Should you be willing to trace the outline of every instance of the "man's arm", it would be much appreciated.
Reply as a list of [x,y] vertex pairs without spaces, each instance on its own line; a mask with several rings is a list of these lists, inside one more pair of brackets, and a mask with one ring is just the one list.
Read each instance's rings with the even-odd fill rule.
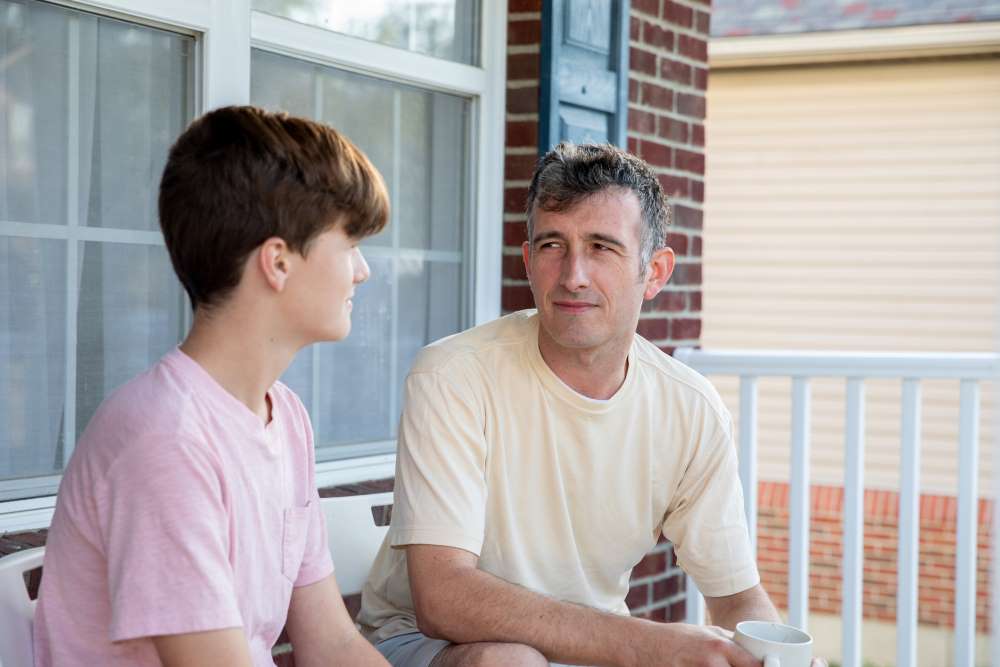
[[230,628],[218,630],[151,637],[159,658],[164,667],[214,667],[218,665],[230,665],[234,667],[252,667],[248,644],[242,628]]
[[331,575],[311,585],[293,588],[286,627],[294,650],[295,664],[299,667],[328,667],[332,665],[348,665],[362,667],[388,667],[388,663],[369,642],[365,640],[356,628],[345,607],[335,577]]
[[[406,546],[408,570],[419,629],[426,635],[459,643],[482,642],[510,642],[528,645],[543,653],[549,661],[613,667],[647,667],[716,664],[737,667],[759,667],[759,663],[717,629],[680,624],[665,624],[611,614],[550,598],[517,586],[477,569],[477,556],[457,548],[427,545]],[[706,656],[715,659],[716,663],[706,662]]]
[[736,623],[746,620],[757,620],[781,623],[782,621],[774,605],[762,587],[759,584],[751,588],[733,595],[722,597],[705,597],[706,605],[713,623],[731,631],[735,630]]

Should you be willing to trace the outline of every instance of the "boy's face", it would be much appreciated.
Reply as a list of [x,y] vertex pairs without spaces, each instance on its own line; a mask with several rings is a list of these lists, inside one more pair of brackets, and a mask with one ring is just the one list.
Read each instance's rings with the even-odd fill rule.
[[370,276],[369,268],[358,247],[358,241],[347,236],[337,227],[322,233],[313,240],[306,256],[296,255],[296,270],[290,273],[286,289],[288,324],[306,339],[306,344],[319,341],[335,341],[345,338],[351,330],[352,298],[356,287]]

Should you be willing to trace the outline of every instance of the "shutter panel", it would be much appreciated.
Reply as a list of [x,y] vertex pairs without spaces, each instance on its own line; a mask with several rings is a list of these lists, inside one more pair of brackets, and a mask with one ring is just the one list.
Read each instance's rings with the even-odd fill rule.
[[625,148],[628,95],[628,0],[543,0],[542,20],[539,149],[543,153],[560,141],[567,140],[575,143],[606,142]]

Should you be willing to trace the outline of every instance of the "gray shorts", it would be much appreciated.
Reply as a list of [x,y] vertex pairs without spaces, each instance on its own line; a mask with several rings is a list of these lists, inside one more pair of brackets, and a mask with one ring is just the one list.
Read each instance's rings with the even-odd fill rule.
[[[393,667],[428,667],[442,650],[448,647],[452,643],[445,640],[429,638],[418,631],[394,636],[376,644],[375,647]],[[565,665],[550,663],[551,667],[570,667]]]
[[375,647],[393,667],[428,667],[438,654],[452,643],[445,640],[429,638],[419,631],[394,636],[377,643]]

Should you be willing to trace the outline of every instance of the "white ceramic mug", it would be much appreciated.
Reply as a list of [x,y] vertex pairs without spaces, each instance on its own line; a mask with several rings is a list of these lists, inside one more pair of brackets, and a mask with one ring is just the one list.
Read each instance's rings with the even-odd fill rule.
[[745,621],[737,624],[734,641],[758,659],[763,660],[764,667],[810,667],[811,663],[813,639],[809,634],[794,627],[778,623],[759,621]]

